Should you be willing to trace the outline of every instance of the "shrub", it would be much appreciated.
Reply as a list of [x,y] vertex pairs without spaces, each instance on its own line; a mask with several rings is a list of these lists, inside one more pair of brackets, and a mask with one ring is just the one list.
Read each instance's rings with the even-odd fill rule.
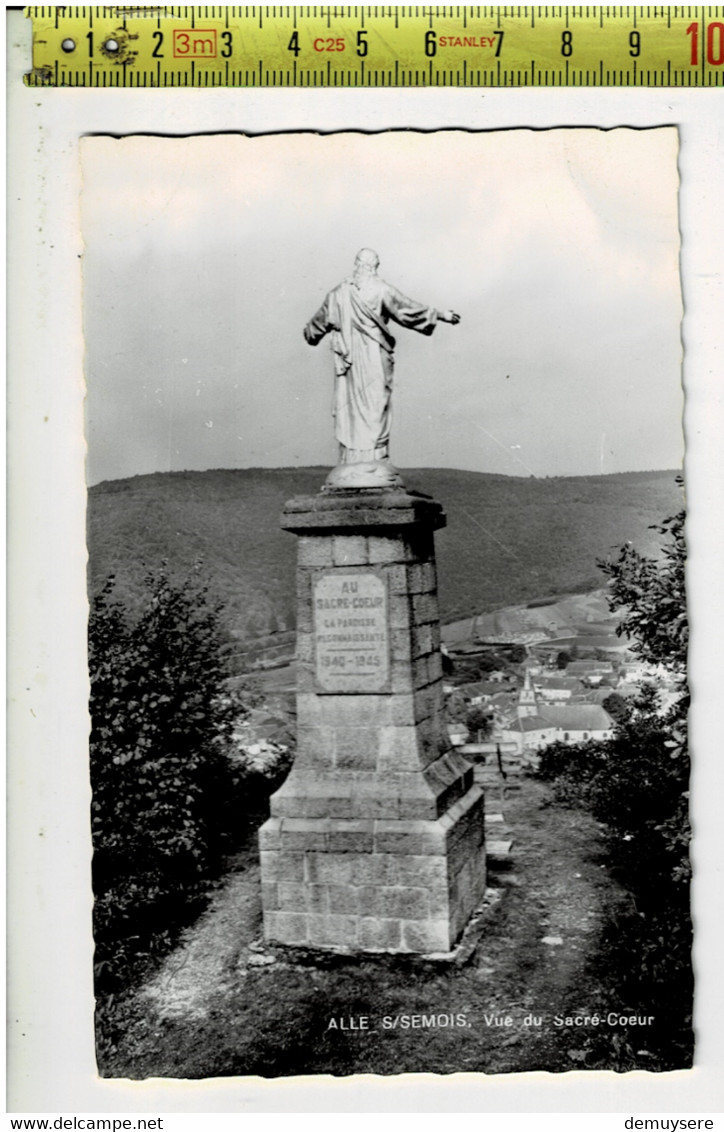
[[470,733],[474,736],[474,741],[479,742],[490,734],[492,727],[491,711],[479,705],[474,705],[469,707],[465,716],[465,725]]
[[590,806],[589,796],[591,785],[599,771],[604,767],[609,756],[609,744],[605,741],[590,740],[573,745],[558,740],[541,750],[536,778],[553,783],[553,798],[556,803],[567,807]]
[[660,559],[652,559],[642,555],[629,543],[620,548],[617,560],[600,562],[599,566],[610,579],[609,603],[612,610],[622,609],[625,613],[617,628],[618,635],[627,634],[635,638],[633,649],[641,658],[654,664],[662,664],[681,677],[685,673],[688,643],[688,624],[685,587],[686,547],[685,538],[685,514],[683,510],[652,528],[666,539]]
[[112,578],[92,603],[89,625],[91,760],[94,909],[97,973],[104,981],[119,979],[130,956],[175,928],[201,900],[230,836],[231,804],[238,795],[240,778],[225,755],[237,706],[229,696],[219,695],[225,672],[226,641],[220,627],[219,610],[208,603],[206,590],[196,577],[178,586],[161,570],[147,577],[144,604],[138,619],[131,624],[122,606],[114,601]]
[[[623,722],[628,713],[629,709],[625,698],[613,690],[602,703],[603,707],[612,718],[617,721]],[[607,686],[611,686],[609,682],[605,682]]]
[[553,781],[563,774],[569,772],[578,761],[577,749],[561,741],[555,741],[541,751],[538,767],[535,776],[545,781]]

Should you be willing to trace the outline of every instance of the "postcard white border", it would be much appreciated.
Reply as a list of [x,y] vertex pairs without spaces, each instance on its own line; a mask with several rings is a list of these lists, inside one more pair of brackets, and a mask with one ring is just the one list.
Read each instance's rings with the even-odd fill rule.
[[[714,961],[723,917],[716,907],[724,825],[718,811],[724,792],[720,705],[724,507],[722,489],[724,311],[723,288],[724,108],[721,91],[633,90],[180,91],[86,91],[25,89],[21,77],[29,62],[30,22],[16,10],[8,13],[9,207],[9,408],[10,862],[9,1110],[17,1112],[153,1113],[384,1112],[532,1113],[713,1112],[721,1109],[724,989]],[[154,133],[176,135],[240,131],[384,129],[390,127],[487,129],[677,125],[680,150],[688,494],[693,642],[691,673],[696,703],[692,731],[695,755],[697,1068],[670,1074],[594,1074],[369,1078],[126,1083],[95,1078],[91,1021],[93,1005],[87,931],[90,914],[85,647],[83,408],[78,138],[84,133]]]

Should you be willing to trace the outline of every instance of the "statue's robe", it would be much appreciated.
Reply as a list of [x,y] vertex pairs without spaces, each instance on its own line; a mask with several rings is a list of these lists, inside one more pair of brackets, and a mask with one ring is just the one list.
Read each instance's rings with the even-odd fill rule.
[[410,299],[374,274],[357,281],[349,278],[331,291],[303,332],[308,343],[315,345],[329,332],[335,363],[334,417],[336,438],[344,449],[353,451],[355,461],[386,458],[389,438],[395,339],[386,327],[389,320],[427,335],[432,334],[439,317],[438,311]]

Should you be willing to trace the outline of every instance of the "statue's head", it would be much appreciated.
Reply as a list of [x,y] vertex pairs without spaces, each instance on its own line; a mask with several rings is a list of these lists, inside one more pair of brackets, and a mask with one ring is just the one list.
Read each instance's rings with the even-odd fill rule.
[[367,248],[363,248],[357,254],[354,265],[355,272],[360,271],[375,273],[379,266],[379,257],[374,250]]

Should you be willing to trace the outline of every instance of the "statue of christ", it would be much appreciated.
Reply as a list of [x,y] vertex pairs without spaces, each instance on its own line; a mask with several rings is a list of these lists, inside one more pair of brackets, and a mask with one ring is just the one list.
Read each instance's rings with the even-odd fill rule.
[[304,338],[313,346],[330,333],[335,365],[334,417],[336,438],[340,446],[340,464],[331,474],[327,482],[330,487],[357,487],[388,486],[402,482],[389,460],[389,439],[395,339],[387,328],[390,320],[426,335],[432,334],[439,320],[456,325],[461,319],[453,310],[442,312],[409,299],[378,276],[379,258],[371,249],[362,249],[357,255],[352,276],[330,291],[320,308],[304,329]]

